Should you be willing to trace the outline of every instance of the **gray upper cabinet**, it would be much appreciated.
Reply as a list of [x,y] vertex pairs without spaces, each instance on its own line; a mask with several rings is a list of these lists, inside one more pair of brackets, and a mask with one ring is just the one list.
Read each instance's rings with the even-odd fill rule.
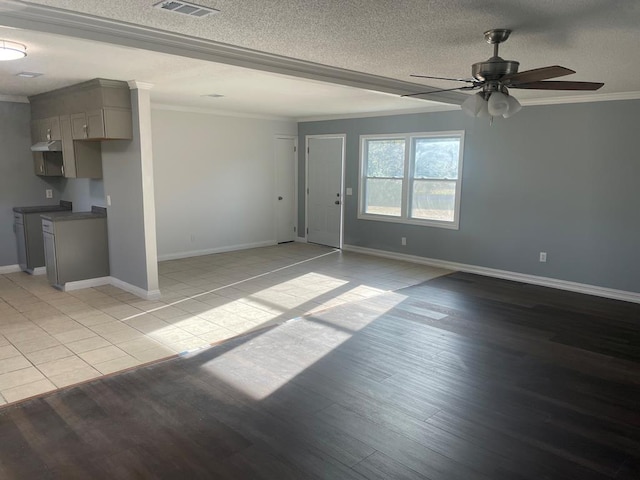
[[102,178],[101,142],[96,142],[74,141],[72,134],[72,116],[68,115],[59,116],[62,136],[62,154],[64,170],[64,176],[68,178]]
[[[34,168],[34,174],[41,176],[62,176],[64,170],[62,160],[62,156],[60,152],[33,152]],[[34,143],[52,140],[61,140],[61,135],[59,121],[57,117],[32,121],[31,128],[32,139]]]
[[[102,178],[101,140],[129,140],[133,138],[130,90],[126,82],[101,79],[95,79],[77,85],[29,97],[31,105],[33,123],[32,134],[33,141],[62,140],[62,153],[56,161],[59,165],[56,173],[54,168],[47,174],[47,166],[42,155],[34,155],[35,169],[37,175],[60,175],[73,178]],[[48,155],[53,159],[56,155]]]
[[132,123],[131,110],[127,110],[119,108],[105,107],[105,108],[88,111],[71,115],[72,133],[73,140],[95,140],[118,139],[132,139]]

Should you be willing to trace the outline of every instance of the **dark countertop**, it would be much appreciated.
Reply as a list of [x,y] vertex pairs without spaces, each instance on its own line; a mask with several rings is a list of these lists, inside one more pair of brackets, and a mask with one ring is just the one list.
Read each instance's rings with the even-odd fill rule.
[[107,216],[106,208],[98,207],[93,206],[91,211],[83,212],[71,212],[67,211],[46,213],[42,214],[40,218],[54,222],[69,221],[97,218],[106,218]]
[[67,212],[71,211],[72,207],[72,202],[60,201],[60,205],[29,206],[31,207],[14,207],[13,211],[17,213],[35,213],[58,212]]

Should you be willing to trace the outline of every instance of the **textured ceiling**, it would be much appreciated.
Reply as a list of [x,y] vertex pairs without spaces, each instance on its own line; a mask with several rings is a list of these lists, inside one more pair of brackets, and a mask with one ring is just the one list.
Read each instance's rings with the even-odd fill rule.
[[[293,118],[342,114],[420,109],[429,104],[423,101],[354,88],[177,56],[38,32],[0,27],[0,38],[8,38],[28,45],[28,56],[20,60],[0,63],[0,95],[28,96],[75,84],[88,79],[100,77],[126,81],[133,79],[153,83],[151,94],[154,103],[201,108],[219,111]],[[15,75],[23,71],[45,73],[40,77],[25,79]],[[202,97],[211,94],[223,94],[222,99]]]
[[[501,48],[502,58],[520,61],[520,70],[558,64],[579,72],[562,80],[603,81],[606,86],[593,95],[619,93],[640,92],[640,27],[640,0],[334,0],[195,0],[200,4],[218,9],[220,14],[200,19],[170,13],[151,7],[158,0],[31,0],[31,3],[71,10],[285,56],[412,82],[411,73],[461,78],[470,76],[470,64],[492,56],[491,46],[484,42],[482,33],[489,28],[512,28],[515,32]],[[572,92],[540,91],[518,91],[518,99],[538,99],[577,94]],[[456,86],[450,82],[428,81],[429,85],[444,88]]]

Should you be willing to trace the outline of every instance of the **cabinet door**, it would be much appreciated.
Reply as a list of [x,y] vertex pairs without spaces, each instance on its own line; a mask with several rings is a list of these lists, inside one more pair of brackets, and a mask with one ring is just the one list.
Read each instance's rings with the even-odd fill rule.
[[40,121],[40,127],[41,131],[40,135],[41,141],[61,140],[61,133],[59,119],[58,117],[50,117]]
[[71,121],[72,139],[77,140],[87,139],[87,133],[88,127],[86,113],[77,113],[70,116]]
[[103,113],[103,109],[98,109],[87,112],[86,116],[88,128],[87,129],[87,138],[92,139],[101,139],[105,138],[105,125]]
[[33,152],[34,168],[34,173],[37,175],[42,176],[46,176],[44,156],[43,158],[43,152]]
[[64,176],[68,178],[76,178],[76,163],[73,138],[72,137],[72,129],[71,118],[68,114],[60,117],[60,125],[62,144],[62,154],[64,170]]
[[56,254],[55,247],[55,237],[52,233],[43,232],[44,249],[46,270],[48,280],[51,285],[58,285],[58,274]]

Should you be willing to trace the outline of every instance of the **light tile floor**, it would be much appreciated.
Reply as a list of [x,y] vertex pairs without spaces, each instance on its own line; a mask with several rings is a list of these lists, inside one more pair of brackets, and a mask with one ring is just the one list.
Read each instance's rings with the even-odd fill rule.
[[449,272],[431,267],[335,250],[307,244],[293,243],[277,246],[161,262],[159,266],[161,299],[150,302],[112,286],[98,287],[69,292],[61,292],[49,286],[45,276],[33,276],[23,273],[0,275],[0,406],[5,404],[108,374],[210,345],[264,326],[281,322],[330,307],[412,285]]

